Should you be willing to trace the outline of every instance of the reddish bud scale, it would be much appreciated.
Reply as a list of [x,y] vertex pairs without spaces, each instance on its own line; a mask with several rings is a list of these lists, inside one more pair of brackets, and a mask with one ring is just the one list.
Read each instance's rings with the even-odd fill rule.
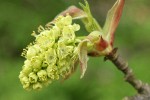
[[108,42],[101,37],[103,36],[101,36],[99,41],[95,44],[96,48],[98,51],[102,51],[106,49],[108,46]]
[[65,11],[59,14],[65,16],[67,15],[65,14],[70,14],[68,15],[73,16],[79,13],[81,13],[82,10],[74,6],[69,7],[66,11]]
[[116,11],[114,15],[115,17],[114,18],[114,22],[112,26],[113,27],[114,27],[112,30],[112,35],[110,43],[113,47],[114,37],[114,33],[119,23],[122,13],[122,12],[124,5],[125,0],[120,0],[120,1],[117,8],[116,7]]

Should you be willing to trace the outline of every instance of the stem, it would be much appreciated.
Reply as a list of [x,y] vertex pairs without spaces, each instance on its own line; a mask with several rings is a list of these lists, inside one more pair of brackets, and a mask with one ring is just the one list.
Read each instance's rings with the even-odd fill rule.
[[86,38],[86,36],[80,36],[76,37],[77,39],[82,40]]
[[76,43],[79,43],[87,37],[85,36],[80,36],[76,37]]
[[[118,69],[119,70],[125,75],[125,81],[126,81],[136,89],[139,94],[141,94],[140,97],[143,95],[145,96],[146,95],[148,97],[150,97],[150,87],[149,85],[144,83],[140,80],[139,80],[136,78],[135,77],[133,73],[131,68],[129,67],[127,62],[120,57],[121,56],[116,53],[117,51],[116,47],[111,53],[106,56],[105,60],[109,59]],[[136,98],[135,97],[131,99],[125,99],[128,100],[146,100],[148,99],[141,99],[137,98],[139,95],[136,95]],[[148,100],[149,100],[150,100],[149,98]]]

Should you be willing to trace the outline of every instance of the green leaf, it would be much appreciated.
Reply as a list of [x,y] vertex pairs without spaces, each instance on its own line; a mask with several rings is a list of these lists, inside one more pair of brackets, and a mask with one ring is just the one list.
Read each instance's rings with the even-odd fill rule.
[[114,33],[119,23],[121,15],[122,15],[122,12],[125,0],[117,0],[113,7],[109,10],[107,16],[105,24],[103,28],[103,32],[106,34],[107,38],[110,42],[112,44],[113,44],[114,38]]
[[87,63],[88,59],[87,55],[87,51],[88,47],[87,49],[87,43],[91,41],[88,40],[86,39],[81,42],[80,43],[78,46],[79,46],[78,49],[78,53],[80,64],[81,70],[81,74],[80,78],[84,78],[83,77],[86,71],[87,67]]
[[81,3],[79,3],[81,7],[82,7],[84,11],[87,15],[88,16],[82,19],[82,20],[85,25],[85,27],[88,32],[97,31],[102,31],[101,27],[100,26],[93,16],[92,16],[88,2],[85,0],[83,1],[85,1],[85,5],[84,5]]

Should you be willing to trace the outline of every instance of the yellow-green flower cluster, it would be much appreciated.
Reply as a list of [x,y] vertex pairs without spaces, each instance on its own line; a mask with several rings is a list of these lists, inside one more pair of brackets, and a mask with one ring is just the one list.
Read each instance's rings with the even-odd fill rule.
[[31,44],[24,50],[23,55],[26,59],[23,66],[22,70],[20,73],[19,77],[24,89],[39,89],[43,87],[43,85],[47,85],[51,83],[52,81],[57,80],[61,78],[64,78],[70,74],[73,68],[75,63],[78,59],[77,48],[78,43],[75,35],[75,32],[79,30],[80,28],[81,27],[77,24],[72,24],[72,17],[69,15],[65,15],[67,16],[58,16],[53,22],[49,28],[45,29],[41,27],[40,30],[40,34],[35,34],[34,32],[35,39],[34,43]]

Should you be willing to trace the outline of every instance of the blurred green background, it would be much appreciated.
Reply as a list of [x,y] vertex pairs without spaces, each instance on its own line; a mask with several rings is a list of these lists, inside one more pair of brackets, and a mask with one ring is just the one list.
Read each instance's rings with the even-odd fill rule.
[[[34,29],[35,31],[39,25],[44,25],[48,22],[52,20],[57,14],[71,5],[79,6],[78,1],[83,2],[83,0],[0,0],[0,100],[120,100],[124,97],[133,95],[137,92],[127,83],[123,79],[123,74],[117,70],[113,64],[108,61],[103,63],[103,57],[99,58],[90,58],[88,64],[88,68],[84,78],[80,80],[80,68],[73,74],[71,78],[63,82],[59,81],[53,83],[46,88],[44,88],[40,91],[32,91],[28,92],[23,89],[19,81],[18,76],[20,71],[23,64],[24,58],[20,57],[23,48],[25,48],[34,38],[30,35]],[[115,35],[115,47],[119,47],[119,52],[125,59],[129,61],[129,65],[132,67],[136,76],[143,81],[150,83],[150,20],[150,0],[126,0],[124,11],[118,28]],[[105,20],[106,14],[116,0],[88,0],[90,4],[92,12],[94,16],[102,26]],[[80,33],[86,33],[83,35],[88,35],[83,29]]]

